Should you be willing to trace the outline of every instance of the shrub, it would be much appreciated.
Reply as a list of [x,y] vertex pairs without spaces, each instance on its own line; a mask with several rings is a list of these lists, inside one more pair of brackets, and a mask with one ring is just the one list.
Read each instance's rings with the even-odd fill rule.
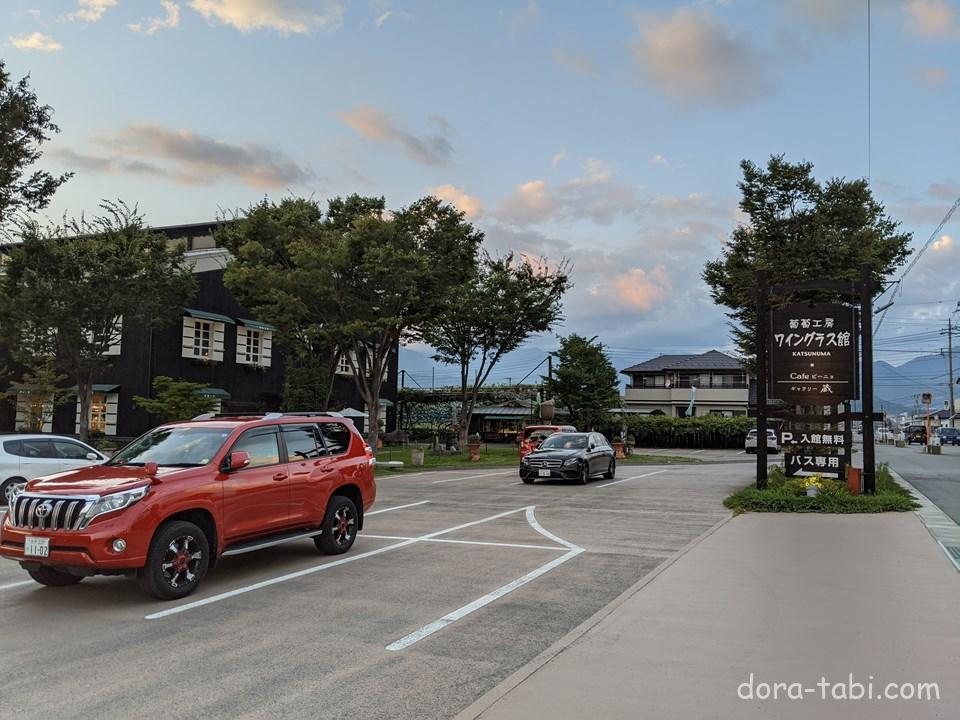
[[597,429],[609,438],[619,438],[625,424],[629,441],[631,437],[635,446],[662,447],[705,448],[717,449],[738,448],[742,449],[747,432],[757,426],[754,418],[707,416],[687,418],[680,418],[664,416],[645,416],[629,415],[625,417],[610,417]]
[[779,467],[771,468],[768,477],[768,488],[759,491],[755,486],[746,487],[724,500],[724,505],[737,513],[749,511],[760,512],[872,513],[894,511],[909,511],[919,507],[911,493],[894,481],[888,467],[880,464],[877,473],[876,491],[874,495],[852,495],[844,483],[836,480],[819,478],[820,493],[813,497],[806,496],[805,488],[810,478],[786,478]]

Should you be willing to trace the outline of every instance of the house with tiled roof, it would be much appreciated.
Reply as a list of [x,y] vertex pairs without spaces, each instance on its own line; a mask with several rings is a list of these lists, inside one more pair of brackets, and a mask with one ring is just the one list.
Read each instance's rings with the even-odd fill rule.
[[746,415],[748,406],[749,378],[743,363],[736,358],[716,350],[700,354],[662,355],[620,371],[630,378],[623,399],[624,411],[631,413],[686,417],[689,411],[692,416],[714,415],[729,416]]

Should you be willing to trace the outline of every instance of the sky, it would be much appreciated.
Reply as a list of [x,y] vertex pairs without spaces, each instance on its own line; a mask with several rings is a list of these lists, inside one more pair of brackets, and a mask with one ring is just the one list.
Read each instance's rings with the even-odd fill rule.
[[[867,0],[688,0],[684,2],[549,1],[419,2],[406,0],[4,0],[0,5],[0,55],[15,78],[30,73],[32,85],[63,131],[47,144],[41,167],[76,173],[58,192],[47,215],[93,213],[102,198],[137,204],[152,225],[200,222],[265,198],[305,195],[324,199],[353,192],[385,196],[390,207],[401,207],[430,192],[454,204],[485,233],[487,250],[572,261],[574,286],[565,299],[565,320],[554,333],[578,332],[602,340],[618,370],[661,353],[732,349],[723,309],[714,306],[699,274],[740,221],[737,186],[742,158],[763,164],[772,153],[813,163],[818,179],[868,177],[875,194],[921,248],[960,193],[957,120],[960,115],[960,0],[872,0],[870,19],[870,111],[868,119]],[[939,333],[960,298],[960,212],[905,277],[877,337],[877,357],[894,364],[946,346]],[[558,344],[549,334],[505,360],[494,378],[518,380]],[[431,363],[428,349],[414,346],[402,354],[402,363],[420,384],[451,382],[457,371]]]

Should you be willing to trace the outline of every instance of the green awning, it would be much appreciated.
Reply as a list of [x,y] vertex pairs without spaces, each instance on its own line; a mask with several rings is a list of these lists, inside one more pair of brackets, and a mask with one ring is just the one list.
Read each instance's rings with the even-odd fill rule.
[[[114,393],[118,391],[121,385],[117,384],[93,384],[91,387],[93,393],[105,394]],[[70,395],[75,395],[78,391],[78,387],[75,385],[67,389],[67,393]]]
[[236,324],[235,320],[227,316],[215,313],[188,308],[184,308],[184,313],[189,316],[198,319],[230,324]]
[[248,319],[238,318],[237,321],[243,326],[265,331],[275,331],[276,327],[270,324]]
[[198,391],[198,394],[205,397],[227,400],[231,399],[231,394],[226,390],[219,388],[205,388]]

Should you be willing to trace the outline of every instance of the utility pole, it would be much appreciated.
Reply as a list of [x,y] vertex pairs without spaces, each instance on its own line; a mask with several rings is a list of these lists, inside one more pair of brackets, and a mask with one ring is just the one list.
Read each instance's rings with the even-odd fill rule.
[[952,318],[948,318],[948,326],[947,330],[948,344],[948,376],[949,398],[949,419],[951,428],[955,427],[955,423],[954,416],[956,412],[954,389],[955,380],[953,366],[953,352],[952,329]]

